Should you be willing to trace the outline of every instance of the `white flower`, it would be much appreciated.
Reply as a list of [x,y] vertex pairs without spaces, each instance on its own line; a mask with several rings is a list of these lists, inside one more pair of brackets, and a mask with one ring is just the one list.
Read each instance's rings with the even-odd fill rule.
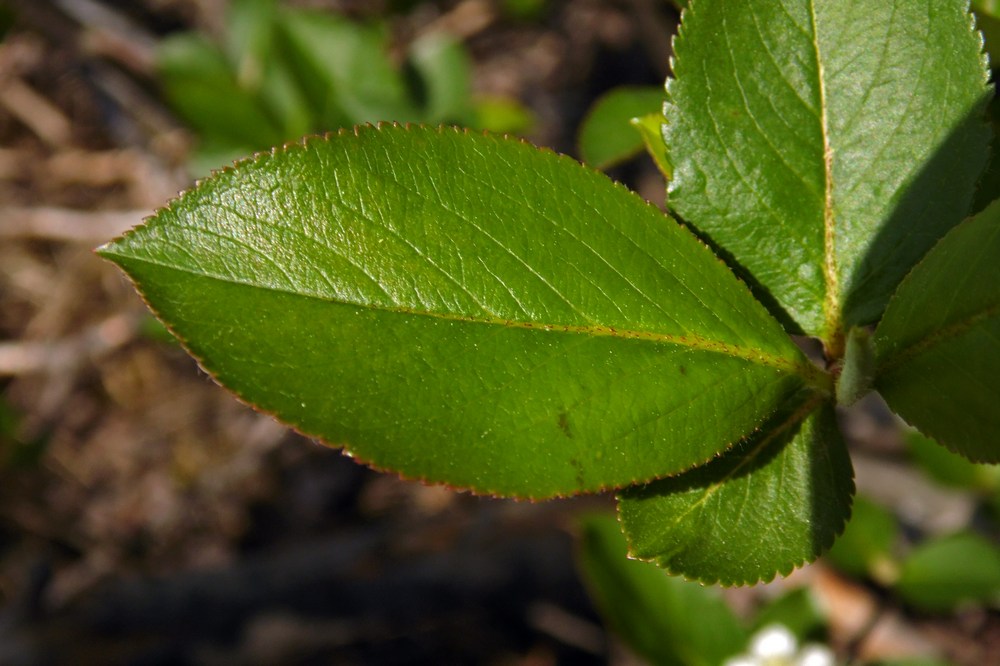
[[788,628],[779,624],[774,624],[764,627],[751,638],[748,654],[739,655],[726,660],[722,666],[835,666],[834,655],[828,647],[817,644],[808,644],[799,649],[796,638]]

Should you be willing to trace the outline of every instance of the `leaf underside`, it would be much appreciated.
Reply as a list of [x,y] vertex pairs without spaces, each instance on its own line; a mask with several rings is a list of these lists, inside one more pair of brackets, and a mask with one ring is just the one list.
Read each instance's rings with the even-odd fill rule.
[[673,572],[708,583],[749,584],[771,580],[777,572],[786,576],[792,569],[812,560],[831,545],[846,523],[854,490],[853,473],[847,450],[840,436],[832,404],[816,406],[813,397],[796,410],[779,418],[760,434],[714,462],[683,474],[620,492],[619,515],[634,557],[651,561]]
[[927,250],[968,212],[975,182],[985,163],[988,131],[981,117],[987,90],[987,69],[965,0],[893,0],[882,2],[855,0],[763,0],[755,2],[700,2],[687,9],[675,45],[674,79],[668,80],[665,137],[674,171],[667,198],[673,210],[732,254],[767,294],[805,333],[835,342],[849,326],[876,322],[896,285]]
[[445,130],[386,126],[314,139],[246,161],[203,182],[139,227],[100,250],[130,275],[148,302],[213,376],[244,399],[307,433],[339,446],[376,467],[486,493],[540,497],[617,487],[681,471],[704,462],[751,433],[804,390],[829,391],[828,378],[807,360],[743,285],[689,232],[612,181],[569,160],[516,141]]
[[877,367],[875,386],[890,406],[901,416],[924,433],[954,451],[978,462],[1000,462],[1000,411],[997,398],[997,379],[1000,375],[1000,282],[997,278],[1000,261],[1000,202],[956,227],[915,267],[892,299],[874,337]]

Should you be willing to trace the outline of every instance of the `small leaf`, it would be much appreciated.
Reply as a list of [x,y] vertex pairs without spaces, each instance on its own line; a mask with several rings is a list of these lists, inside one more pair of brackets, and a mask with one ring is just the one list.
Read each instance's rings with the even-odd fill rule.
[[634,651],[654,664],[665,666],[717,666],[727,657],[740,652],[748,637],[718,590],[671,576],[651,564],[627,559],[626,542],[616,521],[609,517],[595,515],[584,519],[579,563],[593,600],[608,624]]
[[948,611],[964,603],[996,603],[1000,598],[1000,553],[995,546],[981,537],[970,533],[960,533],[927,542],[912,552],[903,563],[896,589],[902,598],[911,604],[925,610],[934,611]]
[[655,113],[633,118],[630,122],[640,133],[647,152],[651,157],[667,182],[671,179],[672,167],[669,162],[662,134],[663,118],[661,113]]
[[841,440],[832,406],[810,403],[766,426],[758,435],[717,460],[680,475],[622,491],[619,503],[620,518],[633,556],[653,561],[672,572],[709,583],[748,584],[770,580],[778,573],[786,576],[793,568],[814,559],[830,546],[848,518],[853,490],[852,470],[846,447]]
[[985,163],[988,132],[980,117],[988,93],[985,63],[966,0],[898,0],[894,2],[857,2],[853,0],[763,0],[740,2],[702,0],[687,9],[675,44],[674,79],[668,81],[665,136],[673,171],[667,202],[679,215],[724,248],[763,285],[807,334],[820,336],[837,356],[846,327],[876,322],[897,284],[934,242],[968,213],[974,185]]
[[640,153],[644,145],[643,136],[630,124],[633,118],[647,115],[662,108],[664,92],[662,88],[644,87],[623,87],[612,90],[599,98],[590,109],[581,126],[578,137],[578,151],[583,161],[599,169],[607,169]]
[[848,333],[842,367],[837,383],[836,395],[838,404],[848,406],[865,396],[871,390],[875,372],[875,353],[869,330],[854,326]]
[[138,228],[100,250],[133,277],[148,302],[212,374],[241,397],[310,434],[344,445],[362,460],[412,476],[487,492],[538,497],[617,487],[680,471],[702,463],[748,434],[802,391],[828,395],[831,378],[813,365],[719,260],[688,231],[609,179],[570,160],[516,141],[445,130],[385,126],[311,140],[246,162],[206,180]]
[[889,306],[874,336],[878,363],[875,385],[891,408],[926,435],[976,462],[1000,462],[1000,414],[996,384],[1000,371],[1000,282],[997,278],[997,268],[1000,264],[1000,202],[952,230],[905,279]]

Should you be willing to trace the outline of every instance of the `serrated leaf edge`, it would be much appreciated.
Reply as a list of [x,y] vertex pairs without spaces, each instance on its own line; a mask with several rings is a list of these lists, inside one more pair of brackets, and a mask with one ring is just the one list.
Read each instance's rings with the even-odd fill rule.
[[[849,507],[840,524],[831,534],[827,543],[822,543],[814,555],[780,565],[769,575],[765,574],[755,577],[725,579],[721,577],[692,575],[667,563],[668,555],[644,557],[635,553],[633,542],[625,528],[620,510],[615,513],[628,545],[628,556],[632,559],[653,563],[672,575],[680,576],[685,579],[709,585],[718,584],[724,587],[749,586],[771,582],[778,576],[787,577],[792,571],[814,561],[833,545],[834,541],[842,534],[850,518],[851,512]],[[740,470],[759,456],[775,439],[802,422],[828,400],[822,396],[812,396],[753,446],[724,478],[706,489],[702,498],[675,520],[674,526],[692,511],[710,498],[714,493]],[[854,490],[852,487],[851,501],[853,505]]]

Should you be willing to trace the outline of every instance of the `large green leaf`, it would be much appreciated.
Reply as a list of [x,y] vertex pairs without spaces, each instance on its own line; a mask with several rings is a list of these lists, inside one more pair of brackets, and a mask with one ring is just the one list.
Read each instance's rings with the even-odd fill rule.
[[839,353],[845,328],[877,320],[896,285],[935,241],[967,214],[976,179],[985,162],[987,130],[979,117],[987,94],[985,61],[966,0],[757,0],[753,2],[700,2],[687,9],[675,46],[674,79],[668,81],[665,136],[674,170],[667,198],[673,210],[730,252],[806,333],[823,337],[831,351]]
[[486,492],[538,497],[620,486],[680,471],[710,459],[747,435],[802,391],[829,393],[830,377],[809,362],[743,285],[689,232],[619,185],[573,161],[513,140],[446,130],[384,126],[319,138],[256,158],[204,181],[140,227],[100,250],[130,274],[152,307],[219,381],[247,400],[379,467]]
[[772,579],[776,573],[788,574],[793,568],[814,559],[832,544],[848,518],[854,486],[850,458],[839,434],[833,407],[825,404],[816,409],[811,400],[780,418],[756,437],[713,462],[680,475],[622,491],[619,503],[620,518],[634,557],[655,562],[670,571],[707,582],[746,584]]
[[902,282],[875,334],[877,364],[875,385],[891,408],[926,435],[975,461],[1000,462],[1000,410],[998,406],[997,379],[1000,375],[1000,282],[997,271],[1000,264],[1000,203],[996,203],[951,231]]
[[590,516],[583,521],[579,564],[592,597],[610,627],[639,654],[658,666],[718,666],[725,658],[740,652],[748,637],[718,590],[672,576],[650,564],[628,559],[626,542],[614,518],[603,516]]

